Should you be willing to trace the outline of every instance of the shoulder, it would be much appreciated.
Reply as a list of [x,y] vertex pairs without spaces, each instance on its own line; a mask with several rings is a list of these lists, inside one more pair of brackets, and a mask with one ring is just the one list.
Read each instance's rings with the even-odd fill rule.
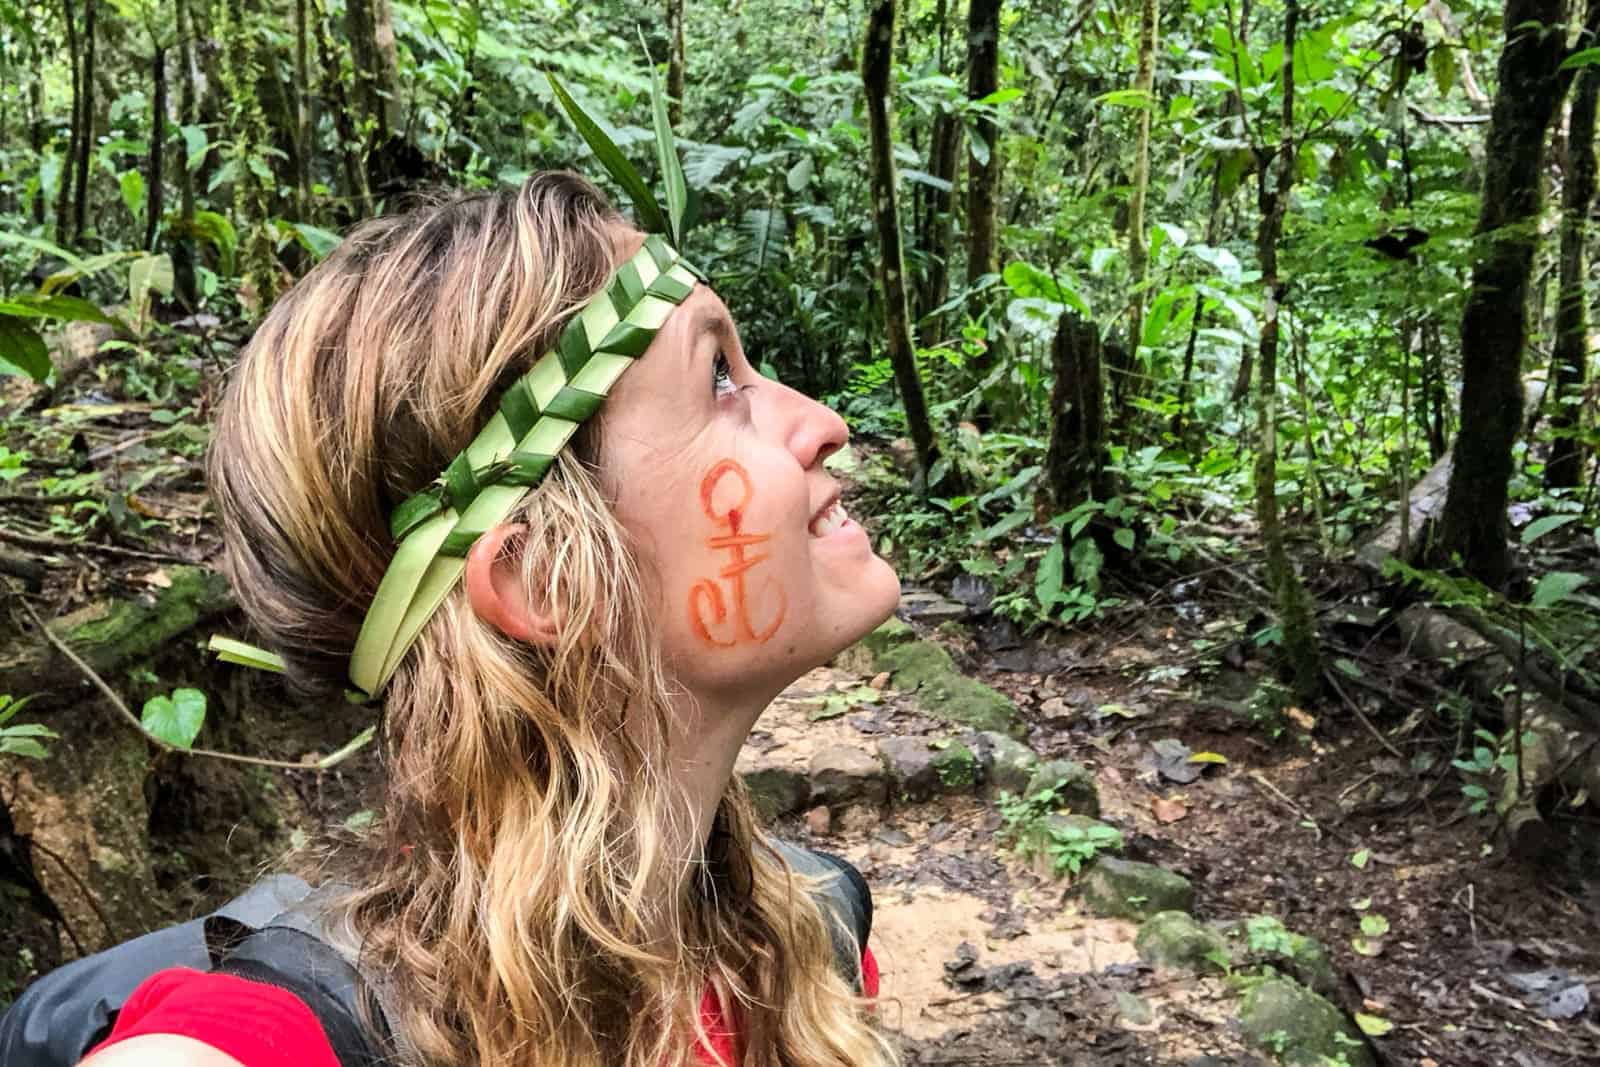
[[197,1039],[173,1034],[147,1034],[104,1046],[81,1063],[81,1067],[247,1067],[237,1059]]

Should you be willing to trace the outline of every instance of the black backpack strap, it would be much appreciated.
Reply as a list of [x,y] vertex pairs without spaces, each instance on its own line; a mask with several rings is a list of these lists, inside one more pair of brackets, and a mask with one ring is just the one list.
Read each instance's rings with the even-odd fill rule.
[[[372,1067],[387,1062],[382,1050],[389,1040],[382,1010],[370,998],[370,990],[355,968],[336,949],[314,935],[290,926],[270,925],[242,937],[215,966],[215,971],[283,988],[301,1000],[313,1012],[342,1067]],[[363,1003],[369,1017],[384,1030],[375,1037],[363,1020]]]
[[861,980],[861,957],[871,931],[872,905],[870,890],[860,872],[847,861],[833,854],[804,848],[775,838],[773,842],[792,868],[798,873],[823,879],[822,885],[812,893],[827,919],[835,954],[836,965],[841,975],[859,987]]

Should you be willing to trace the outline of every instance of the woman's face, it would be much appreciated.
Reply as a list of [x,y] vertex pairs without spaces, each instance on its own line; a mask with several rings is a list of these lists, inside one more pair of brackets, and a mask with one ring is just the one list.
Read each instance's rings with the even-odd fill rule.
[[890,566],[874,553],[865,531],[839,504],[839,484],[823,467],[823,460],[847,442],[848,428],[836,413],[794,390],[764,377],[747,360],[726,306],[706,285],[698,285],[661,328],[646,352],[615,385],[604,412],[603,463],[617,497],[616,512],[659,581],[659,628],[670,667],[681,682],[702,698],[736,700],[750,695],[766,701],[806,670],[828,659],[889,617],[899,600],[899,580]]

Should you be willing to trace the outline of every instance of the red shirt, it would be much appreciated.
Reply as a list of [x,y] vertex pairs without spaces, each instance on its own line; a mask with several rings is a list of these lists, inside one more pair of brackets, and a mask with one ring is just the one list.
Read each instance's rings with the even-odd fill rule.
[[[180,1035],[198,1040],[236,1059],[246,1067],[341,1067],[315,1015],[306,1004],[288,990],[230,975],[209,973],[183,968],[170,968],[153,974],[134,991],[119,1013],[110,1036],[90,1053],[132,1037],[150,1034]],[[735,1031],[728,1025],[710,988],[701,1003],[701,1019],[716,1053],[729,1063],[735,1062]],[[878,996],[879,968],[869,948],[862,955],[863,990],[868,997]],[[699,1056],[708,1065],[717,1061],[703,1044]]]

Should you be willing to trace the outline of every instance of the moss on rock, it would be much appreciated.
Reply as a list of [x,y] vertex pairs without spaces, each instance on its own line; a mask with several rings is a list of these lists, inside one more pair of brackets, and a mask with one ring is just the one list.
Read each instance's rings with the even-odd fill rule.
[[1217,960],[1228,958],[1228,943],[1222,934],[1199,923],[1185,911],[1160,911],[1141,924],[1135,943],[1140,960],[1157,967],[1179,970],[1198,970],[1217,965]]
[[1282,1063],[1297,1067],[1322,1067],[1336,1063],[1356,1067],[1372,1067],[1373,1060],[1359,1032],[1343,1012],[1328,1000],[1290,979],[1279,977],[1262,980],[1247,991],[1240,1006],[1239,1021],[1244,1034],[1260,1047],[1270,1052]]
[[913,641],[897,645],[876,658],[876,667],[892,672],[894,685],[901,690],[915,689],[918,704],[925,714],[946,722],[1016,735],[1025,729],[1015,705],[1001,693],[961,673],[948,651],[932,641]]
[[1189,911],[1193,902],[1193,889],[1187,878],[1155,865],[1109,857],[1099,857],[1086,872],[1082,885],[1083,899],[1095,913],[1108,917],[1141,920],[1162,911]]
[[1031,798],[1049,791],[1054,793],[1056,806],[1084,815],[1095,816],[1100,815],[1100,802],[1097,782],[1092,772],[1080,763],[1068,760],[1052,760],[1038,764],[1026,787],[1025,795]]

